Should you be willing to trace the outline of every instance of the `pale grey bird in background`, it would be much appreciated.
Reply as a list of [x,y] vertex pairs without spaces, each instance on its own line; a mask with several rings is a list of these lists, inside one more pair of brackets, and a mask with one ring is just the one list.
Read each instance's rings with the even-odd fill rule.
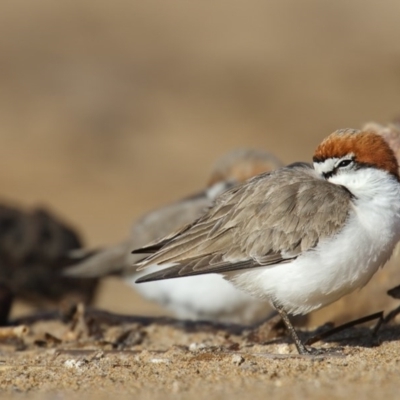
[[217,196],[229,188],[254,176],[261,173],[271,171],[283,165],[275,156],[270,153],[261,150],[247,149],[238,149],[227,154],[219,159],[212,170],[206,189],[179,201],[160,208],[146,214],[135,222],[129,238],[119,244],[91,253],[87,258],[65,271],[68,276],[83,277],[97,277],[109,275],[119,275],[131,286],[146,298],[156,302],[170,310],[179,318],[213,320],[229,322],[248,323],[263,318],[271,310],[265,303],[257,300],[237,289],[219,275],[211,275],[172,281],[156,282],[146,285],[138,285],[134,282],[141,274],[136,272],[135,263],[144,256],[131,254],[132,250],[158,239],[175,230],[193,221],[205,213]]
[[334,132],[317,147],[313,159],[314,169],[301,165],[278,169],[268,174],[262,174],[221,194],[206,214],[193,223],[157,242],[135,251],[134,253],[154,253],[138,263],[140,271],[158,264],[158,270],[138,279],[137,283],[215,273],[219,273],[241,290],[260,299],[268,300],[280,313],[300,354],[312,352],[303,345],[286,314],[304,314],[326,306],[367,283],[379,268],[387,262],[400,238],[400,196],[399,167],[394,152],[382,136],[373,131],[345,129]]

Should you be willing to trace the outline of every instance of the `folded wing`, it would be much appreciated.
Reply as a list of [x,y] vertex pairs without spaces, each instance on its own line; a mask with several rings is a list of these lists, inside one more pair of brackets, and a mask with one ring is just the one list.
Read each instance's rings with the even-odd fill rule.
[[262,174],[224,193],[217,199],[215,204],[204,216],[177,232],[148,247],[133,252],[138,253],[155,252],[137,264],[140,270],[154,264],[162,265],[172,263],[176,265],[143,277],[138,282],[211,273],[223,273],[228,271],[274,265],[292,260],[302,253],[315,247],[321,239],[339,232],[347,220],[352,195],[344,187],[332,184],[317,176],[314,170],[305,165],[295,165],[266,174]]

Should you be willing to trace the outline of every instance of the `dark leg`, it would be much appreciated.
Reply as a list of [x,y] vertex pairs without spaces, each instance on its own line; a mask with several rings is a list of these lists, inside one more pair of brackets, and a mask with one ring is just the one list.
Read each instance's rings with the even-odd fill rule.
[[392,320],[399,314],[400,314],[400,306],[395,309],[389,312],[387,316],[385,317],[381,317],[373,330],[372,335],[375,336],[376,336],[378,332],[382,325],[386,325],[387,324]]
[[304,355],[308,355],[313,353],[313,351],[312,350],[308,350],[302,342],[296,332],[292,324],[289,319],[287,314],[283,307],[274,303],[273,304],[274,306],[279,313],[285,325],[288,330],[291,337],[294,342],[299,353],[299,354]]

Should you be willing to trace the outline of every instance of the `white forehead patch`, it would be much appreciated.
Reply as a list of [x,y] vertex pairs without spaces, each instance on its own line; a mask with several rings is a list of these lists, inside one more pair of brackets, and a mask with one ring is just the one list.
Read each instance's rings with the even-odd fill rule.
[[339,158],[334,157],[332,158],[328,158],[322,162],[315,162],[313,163],[315,171],[322,176],[322,175],[333,171],[337,162],[338,162]]

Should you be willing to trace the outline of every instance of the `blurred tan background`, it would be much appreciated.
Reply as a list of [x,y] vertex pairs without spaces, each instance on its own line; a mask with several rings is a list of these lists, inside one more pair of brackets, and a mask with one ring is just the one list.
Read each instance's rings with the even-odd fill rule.
[[[191,193],[203,185],[213,162],[223,153],[237,147],[259,147],[273,151],[286,162],[310,159],[314,148],[322,138],[337,128],[358,127],[370,120],[387,122],[400,113],[400,1],[340,1],[294,0],[272,1],[251,0],[245,2],[225,1],[201,2],[152,0],[148,1],[120,0],[105,2],[90,0],[16,0],[0,3],[0,177],[2,198],[18,205],[46,205],[79,228],[90,247],[116,242],[127,235],[132,221],[143,212]],[[115,280],[110,279],[102,285],[96,304],[110,310],[124,312],[159,313],[157,308],[143,305],[130,290]]]

